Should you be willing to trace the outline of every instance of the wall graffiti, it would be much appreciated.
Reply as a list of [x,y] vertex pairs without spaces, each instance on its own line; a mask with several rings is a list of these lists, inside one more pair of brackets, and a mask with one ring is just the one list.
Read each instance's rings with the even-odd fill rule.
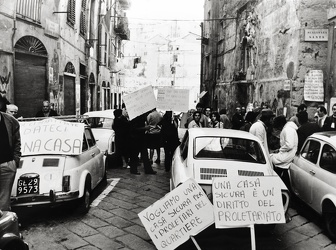
[[11,75],[11,72],[8,72],[8,70],[6,66],[4,66],[2,71],[0,75],[0,92],[1,96],[5,97],[8,92],[8,88]]

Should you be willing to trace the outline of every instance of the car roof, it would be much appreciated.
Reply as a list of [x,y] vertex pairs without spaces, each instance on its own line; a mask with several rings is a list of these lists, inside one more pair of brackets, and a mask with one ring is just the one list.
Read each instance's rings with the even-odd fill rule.
[[323,131],[325,132],[321,132],[315,133],[309,136],[309,138],[314,138],[326,141],[327,142],[328,142],[333,145],[336,146],[336,131]]
[[257,137],[250,133],[245,131],[239,130],[228,129],[216,128],[189,128],[188,131],[189,131],[189,135],[190,137],[207,136],[214,136],[229,137],[242,138],[252,140],[257,140]]
[[110,118],[114,118],[114,114],[113,113],[115,109],[109,109],[105,110],[97,111],[92,111],[84,113],[83,115],[85,116],[87,115],[89,117],[97,117]]

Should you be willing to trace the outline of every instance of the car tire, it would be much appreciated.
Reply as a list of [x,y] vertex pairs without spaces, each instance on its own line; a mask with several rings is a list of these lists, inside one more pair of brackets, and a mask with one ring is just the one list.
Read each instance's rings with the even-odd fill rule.
[[90,207],[91,199],[91,189],[90,180],[88,179],[87,178],[84,187],[83,193],[83,197],[81,197],[79,202],[78,211],[81,214],[85,214],[89,211]]
[[325,212],[323,218],[324,218],[324,222],[325,226],[330,238],[333,242],[336,242],[336,211],[332,211],[334,212]]

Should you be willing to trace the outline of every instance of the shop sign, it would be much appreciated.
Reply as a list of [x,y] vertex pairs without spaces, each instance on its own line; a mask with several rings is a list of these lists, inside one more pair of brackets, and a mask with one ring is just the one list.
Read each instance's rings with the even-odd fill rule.
[[328,29],[305,29],[305,41],[328,41]]

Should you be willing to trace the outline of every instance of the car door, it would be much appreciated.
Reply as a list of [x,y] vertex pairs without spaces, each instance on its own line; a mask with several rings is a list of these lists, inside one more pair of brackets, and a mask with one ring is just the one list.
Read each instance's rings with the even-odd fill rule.
[[313,193],[312,202],[312,206],[316,211],[321,212],[321,202],[324,196],[332,194],[334,197],[336,194],[336,150],[332,146],[328,144],[324,144],[322,149],[318,163],[320,164],[316,167],[314,175],[312,193]]
[[304,201],[309,204],[312,202],[313,195],[312,194],[312,189],[314,180],[314,175],[316,172],[318,159],[321,146],[320,142],[313,139],[308,139],[305,144],[299,155],[295,157],[293,162],[290,167],[291,183],[292,188],[295,194],[299,197]]

